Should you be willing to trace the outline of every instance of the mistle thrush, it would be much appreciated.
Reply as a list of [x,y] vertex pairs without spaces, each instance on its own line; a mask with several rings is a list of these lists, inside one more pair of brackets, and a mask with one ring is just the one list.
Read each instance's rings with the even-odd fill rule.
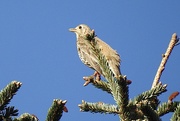
[[[93,69],[104,76],[101,66],[99,65],[99,61],[96,54],[92,48],[93,44],[92,44],[86,39],[87,37],[87,35],[92,34],[93,30],[91,30],[88,26],[84,24],[80,24],[75,28],[70,28],[69,31],[73,32],[76,34],[77,42],[77,49],[79,57],[84,64]],[[100,39],[96,36],[93,37],[95,44],[96,42],[96,47],[100,50],[99,53],[101,53],[106,59],[110,69],[113,73],[115,77],[117,77],[121,74],[120,69],[120,58],[119,54],[106,43]]]

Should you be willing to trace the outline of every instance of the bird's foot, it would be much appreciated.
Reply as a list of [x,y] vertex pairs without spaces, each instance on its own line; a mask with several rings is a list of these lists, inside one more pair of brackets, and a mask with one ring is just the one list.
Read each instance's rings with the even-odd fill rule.
[[101,76],[96,70],[93,75],[84,77],[82,78],[85,80],[85,84],[84,82],[83,86],[87,86],[89,83],[93,83],[95,81],[100,81],[101,80]]
[[83,79],[85,80],[85,84],[84,82],[83,86],[86,86],[90,83],[94,81],[94,75],[87,77],[83,77]]
[[96,80],[100,81],[101,80],[101,76],[96,70],[93,75],[94,75],[95,79]]

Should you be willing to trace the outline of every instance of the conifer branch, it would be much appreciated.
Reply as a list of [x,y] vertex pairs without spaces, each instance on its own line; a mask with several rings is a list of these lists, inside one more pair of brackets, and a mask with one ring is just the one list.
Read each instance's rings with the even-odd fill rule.
[[47,121],[59,121],[62,116],[63,112],[63,111],[67,112],[67,110],[65,106],[65,105],[67,101],[65,100],[63,101],[59,99],[54,99],[53,102],[52,106],[49,108],[48,114],[46,120]]
[[102,113],[109,114],[119,114],[120,112],[119,113],[119,108],[115,105],[106,104],[102,102],[93,103],[87,102],[86,103],[83,99],[82,102],[82,104],[77,105],[80,107],[80,111],[85,112],[97,113],[101,113],[102,115]]
[[143,101],[145,102],[141,103],[142,104],[137,107],[143,112],[145,118],[146,117],[148,120],[149,121],[161,121],[161,120],[156,112],[151,106],[152,105],[149,105],[148,101]]
[[18,110],[13,108],[15,107],[13,106],[8,106],[10,107],[6,107],[4,110],[0,110],[0,121],[5,120],[12,120],[12,116],[17,116],[18,114]]
[[136,104],[144,100],[148,100],[152,98],[156,97],[163,93],[167,91],[166,89],[167,85],[162,85],[161,83],[157,83],[159,84],[157,85],[153,88],[150,90],[144,92],[138,96],[133,99],[131,103]]
[[111,90],[111,92],[119,108],[121,113],[119,115],[122,120],[130,120],[130,116],[129,118],[130,113],[128,112],[127,107],[129,99],[128,90],[128,86],[126,82],[126,77],[124,77],[121,75],[118,76],[120,77],[115,78],[113,73],[112,72],[109,67],[109,65],[105,57],[101,54],[100,50],[101,49],[96,46],[96,42],[94,38],[95,37],[95,33],[93,30],[92,33],[87,35],[86,38],[87,40],[91,41],[90,45],[92,49],[93,50],[95,55],[97,55],[97,57],[96,57],[99,61],[99,63],[98,63],[100,66],[103,74],[107,81],[108,81],[109,87]]
[[172,117],[171,116],[171,121],[179,121],[180,119],[180,103],[176,108]]
[[6,86],[2,91],[1,89],[0,96],[0,110],[3,110],[10,102],[13,97],[21,86],[23,84],[21,83],[16,81],[12,81],[11,83]]
[[26,113],[22,114],[19,118],[16,118],[12,121],[39,121],[39,120],[36,116],[32,114],[32,115],[28,113]]
[[165,102],[160,104],[157,109],[157,112],[159,116],[162,116],[170,112],[174,112],[178,105],[180,105],[180,102],[177,102],[176,101],[169,103],[170,102]]
[[[167,49],[165,53],[162,57],[162,60],[158,69],[152,85],[151,90],[144,92],[138,96],[136,97],[131,101],[129,101],[129,92],[127,80],[125,76],[119,75],[119,77],[114,77],[113,72],[110,70],[108,62],[105,57],[101,54],[100,47],[99,49],[97,45],[96,47],[95,35],[94,31],[93,31],[84,38],[88,41],[90,46],[96,56],[95,58],[99,61],[98,64],[99,64],[102,71],[103,76],[106,78],[107,82],[105,85],[102,83],[97,83],[96,84],[94,80],[87,80],[86,84],[93,83],[94,86],[101,89],[111,93],[113,96],[117,104],[116,111],[117,114],[117,110],[119,116],[122,121],[127,121],[140,119],[145,120],[161,121],[162,120],[158,117],[165,114],[170,111],[175,111],[174,115],[175,119],[176,119],[180,118],[176,115],[180,113],[180,104],[176,102],[172,102],[172,101],[179,93],[180,92],[176,92],[172,94],[169,98],[169,102],[161,105],[160,105],[157,110],[157,105],[161,102],[156,98],[161,94],[167,91],[166,89],[167,85],[162,85],[159,81],[168,59],[174,47],[174,46],[178,45],[179,40],[177,37],[176,33],[173,34],[171,40]],[[88,111],[96,113],[108,113],[111,111],[103,110],[102,105],[103,106],[107,105],[103,103],[90,103],[83,101],[82,102],[79,106],[82,112],[83,111]],[[108,106],[113,107],[114,106],[109,105]],[[106,84],[106,89],[105,87]]]
[[92,83],[94,87],[95,86],[97,88],[102,89],[102,90],[107,92],[107,93],[111,94],[111,90],[110,90],[108,82],[102,81],[103,80],[98,81],[96,80]]
[[160,64],[156,74],[151,88],[153,88],[158,84],[163,71],[164,71],[165,67],[166,64],[171,53],[173,49],[177,44],[179,40],[177,37],[176,33],[175,32],[172,36],[171,40],[165,53],[165,54],[162,55],[162,60]]
[[111,94],[111,90],[110,90],[108,82],[106,82],[102,80],[96,80],[95,81],[94,76],[90,76],[88,77],[84,77],[82,78],[86,81],[84,85],[85,86],[86,86],[90,83],[92,83],[92,85],[99,89],[104,90],[102,91],[106,91],[106,92]]
[[125,77],[121,75],[117,78],[114,77],[113,74],[109,68],[107,64],[107,60],[100,54],[99,53],[100,58],[99,56],[100,64],[102,69],[106,79],[107,79],[109,86],[111,90],[111,92],[113,95],[114,99],[119,107],[121,113],[118,115],[120,116],[122,120],[127,120],[129,119],[129,115],[130,115],[127,109],[128,101],[129,101],[129,97],[128,86],[126,82],[126,77]]

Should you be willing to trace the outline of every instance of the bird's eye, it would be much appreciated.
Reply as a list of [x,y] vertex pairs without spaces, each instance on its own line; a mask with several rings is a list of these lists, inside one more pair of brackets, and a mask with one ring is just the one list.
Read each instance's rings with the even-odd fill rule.
[[83,26],[79,26],[79,29],[83,28],[81,27]]

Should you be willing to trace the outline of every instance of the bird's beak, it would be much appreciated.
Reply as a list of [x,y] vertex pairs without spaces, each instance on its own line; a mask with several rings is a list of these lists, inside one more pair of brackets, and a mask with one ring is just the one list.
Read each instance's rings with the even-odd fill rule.
[[70,28],[69,31],[72,32],[76,32],[76,29],[74,28]]

